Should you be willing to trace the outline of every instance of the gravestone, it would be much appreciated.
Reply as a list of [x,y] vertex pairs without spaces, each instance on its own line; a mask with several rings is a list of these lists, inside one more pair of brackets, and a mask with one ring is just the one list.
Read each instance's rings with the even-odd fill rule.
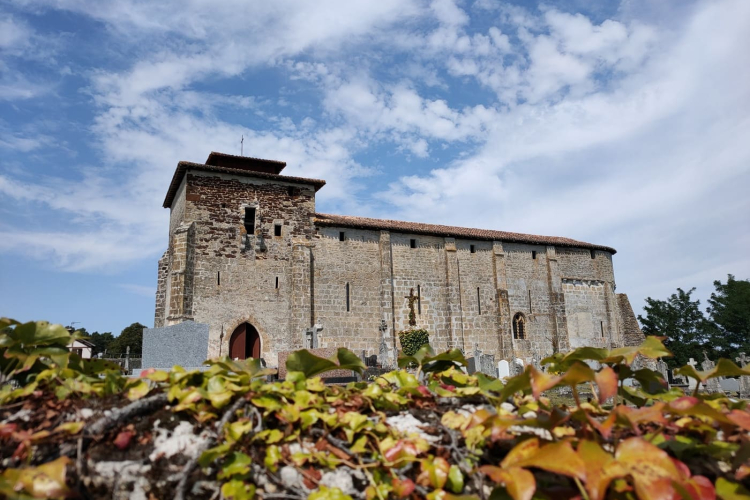
[[[746,398],[750,397],[750,376],[740,376],[739,381],[739,394],[741,398]],[[748,369],[750,366],[750,358],[748,358],[744,352],[741,352],[739,357],[735,358],[739,366],[744,369]]]
[[670,380],[669,379],[669,371],[667,363],[665,362],[660,358],[657,362],[656,365],[657,370],[662,376],[664,380],[665,380],[669,387]]
[[[689,390],[691,391],[695,390],[697,383],[697,381],[691,377],[687,377],[687,381]],[[695,360],[691,357],[688,362],[687,364],[695,369],[697,369],[697,361]]]
[[143,329],[142,346],[142,369],[154,368],[163,369],[171,369],[175,364],[192,371],[197,368],[204,369],[203,362],[208,359],[209,325],[190,321],[186,321],[181,323],[169,326],[156,328],[147,328]]
[[[710,394],[723,392],[720,383],[722,377],[709,379],[705,383],[705,387],[706,391]],[[704,360],[701,364],[703,371],[709,371],[715,369],[715,363],[708,358],[706,351],[703,351],[704,356]]]
[[675,373],[677,369],[673,369],[671,372],[671,376],[672,384],[675,385],[685,386],[689,384],[686,377],[681,375],[678,375]]
[[523,373],[525,364],[522,358],[515,358],[515,359],[512,365],[512,371],[511,375],[514,376],[519,375]]
[[480,371],[486,375],[494,377],[496,374],[496,369],[495,364],[494,355],[484,355],[484,354],[480,356]]
[[499,379],[504,379],[510,376],[510,366],[508,360],[500,360],[497,365],[497,375]]
[[467,363],[467,367],[466,365],[468,375],[469,374],[472,374],[479,370],[479,363],[476,357],[471,357],[467,359],[466,358]]
[[730,378],[722,378],[719,382],[721,388],[724,392],[731,393],[740,393],[740,382],[738,379]]

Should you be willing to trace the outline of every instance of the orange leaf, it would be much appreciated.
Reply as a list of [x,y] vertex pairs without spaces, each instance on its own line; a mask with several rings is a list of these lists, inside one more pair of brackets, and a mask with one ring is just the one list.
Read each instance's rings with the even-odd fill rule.
[[517,465],[520,462],[534,455],[539,449],[539,442],[538,438],[530,438],[516,445],[501,462],[501,466],[505,468]]
[[621,442],[616,451],[615,457],[633,478],[635,490],[638,497],[644,500],[671,500],[675,493],[672,481],[680,483],[682,479],[682,474],[666,452],[638,437],[634,437]]
[[562,378],[563,382],[571,386],[595,380],[595,373],[588,365],[580,361],[574,361]]
[[578,446],[578,455],[585,465],[586,475],[586,489],[588,492],[591,500],[599,500],[604,498],[610,482],[614,479],[625,475],[625,471],[615,460],[613,456],[602,449],[598,443],[592,441],[582,440]]
[[563,378],[560,376],[554,376],[537,370],[532,366],[529,367],[530,382],[534,398],[537,399],[540,397],[541,393],[557,385],[557,383]]
[[586,476],[586,469],[584,463],[568,442],[559,442],[548,444],[540,448],[531,456],[515,463],[514,465],[520,467],[534,467],[555,473],[585,480]]
[[393,479],[392,485],[394,494],[400,498],[405,498],[409,496],[414,490],[416,486],[414,482],[409,478],[402,480],[397,477]]
[[611,412],[605,420],[601,422],[595,418],[591,416],[588,412],[584,412],[585,415],[590,424],[607,440],[611,436],[612,430],[616,421],[616,412]]
[[618,376],[610,366],[606,366],[595,375],[595,379],[596,383],[599,388],[599,402],[602,403],[608,399],[615,396],[617,394]]
[[524,469],[516,467],[503,468],[488,465],[480,467],[480,471],[486,474],[494,481],[503,485],[506,489],[509,495],[515,500],[531,500],[536,489],[536,484],[535,479],[532,473]]
[[113,442],[118,449],[123,450],[127,448],[132,438],[136,434],[133,432],[125,430],[119,433]]
[[742,428],[746,431],[750,431],[750,414],[745,411],[734,409],[727,416],[729,420],[730,420],[738,426]]

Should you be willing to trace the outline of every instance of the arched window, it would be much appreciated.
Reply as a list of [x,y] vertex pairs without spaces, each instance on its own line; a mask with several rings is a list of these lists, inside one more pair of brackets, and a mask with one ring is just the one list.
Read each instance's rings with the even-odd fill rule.
[[513,319],[513,334],[515,339],[525,339],[527,331],[526,330],[526,319],[522,313],[516,313]]

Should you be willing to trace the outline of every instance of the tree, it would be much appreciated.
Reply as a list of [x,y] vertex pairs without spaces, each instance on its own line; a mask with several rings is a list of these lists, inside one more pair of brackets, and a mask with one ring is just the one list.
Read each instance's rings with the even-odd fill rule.
[[664,360],[673,368],[683,366],[688,362],[691,357],[697,360],[702,359],[702,350],[708,347],[707,343],[712,333],[713,328],[701,312],[699,300],[690,300],[695,287],[686,292],[678,287],[677,293],[673,294],[666,300],[657,300],[650,297],[646,299],[647,304],[644,308],[646,317],[639,315],[638,319],[641,323],[645,335],[666,336],[665,345],[673,352],[674,357]]
[[137,322],[136,322],[122,330],[119,336],[114,339],[110,344],[108,348],[113,354],[125,354],[128,346],[129,347],[131,356],[139,357],[142,352],[142,334],[145,326]]
[[750,305],[750,280],[736,280],[734,276],[729,274],[725,285],[720,280],[714,281],[715,291],[708,300],[709,306],[706,310],[719,333],[714,340],[717,347],[721,349],[721,356],[733,360],[742,351],[750,353]]
[[107,332],[101,333],[97,332],[93,332],[88,336],[88,340],[94,345],[92,356],[95,356],[106,351],[111,351],[110,345],[114,342],[115,338],[111,332]]

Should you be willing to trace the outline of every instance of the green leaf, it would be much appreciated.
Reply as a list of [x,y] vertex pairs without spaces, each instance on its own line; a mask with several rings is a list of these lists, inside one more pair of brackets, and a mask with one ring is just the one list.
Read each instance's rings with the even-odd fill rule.
[[252,460],[250,456],[240,452],[233,452],[228,458],[226,462],[222,467],[217,477],[221,479],[229,478],[235,475],[243,475],[249,473]]
[[716,490],[717,496],[723,500],[750,500],[750,492],[739,483],[734,482],[721,477],[716,480]]
[[329,488],[325,486],[321,486],[318,490],[313,492],[309,495],[307,500],[353,500],[352,497],[342,492],[339,488],[333,487],[334,488]]
[[235,500],[252,500],[255,495],[255,486],[251,484],[247,484],[240,480],[232,480],[222,485],[221,490],[223,498]]
[[333,370],[351,370],[361,374],[365,368],[364,364],[358,356],[349,350],[344,348],[339,348],[335,357],[328,359],[322,358],[315,355],[306,350],[302,350],[296,351],[288,356],[286,363],[287,371],[291,372],[294,371],[303,373],[305,377],[309,378]]

